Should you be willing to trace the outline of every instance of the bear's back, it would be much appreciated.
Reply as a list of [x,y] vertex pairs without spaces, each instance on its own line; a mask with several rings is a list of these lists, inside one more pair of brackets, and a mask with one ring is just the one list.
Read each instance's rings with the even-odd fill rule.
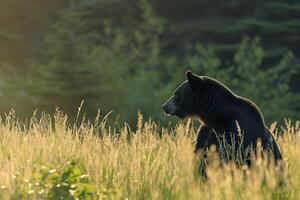
[[[268,133],[265,129],[265,125],[263,117],[257,105],[248,99],[237,95],[230,89],[220,82],[212,78],[208,77],[204,77],[203,81],[204,80],[209,87],[216,88],[216,93],[219,93],[216,96],[218,103],[218,108],[214,114],[212,122],[212,127],[218,132],[226,132],[227,135],[232,134],[238,134],[239,130],[243,134],[243,138],[245,146],[252,145],[256,146],[257,140],[260,139],[263,146],[266,146],[268,142]],[[232,136],[228,136],[229,138]]]
[[238,96],[236,96],[235,106],[232,108],[235,109],[231,112],[235,112],[235,116],[234,117],[236,121],[236,125],[239,130],[243,134],[244,140],[245,145],[249,145],[251,144],[256,146],[256,144],[258,139],[262,142],[263,146],[266,146],[269,140],[268,139],[268,135],[265,129],[265,125],[263,117],[258,107],[251,101],[245,98]]

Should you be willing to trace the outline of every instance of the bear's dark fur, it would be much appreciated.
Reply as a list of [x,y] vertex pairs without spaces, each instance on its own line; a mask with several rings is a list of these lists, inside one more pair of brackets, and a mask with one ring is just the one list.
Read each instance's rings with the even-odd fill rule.
[[[205,153],[212,144],[216,145],[217,151],[221,153],[222,140],[232,146],[236,146],[233,152],[237,155],[239,150],[240,155],[248,165],[251,165],[251,151],[257,153],[257,142],[260,141],[262,149],[267,152],[268,158],[274,158],[275,163],[283,158],[281,153],[272,135],[265,125],[263,117],[258,107],[251,101],[235,94],[223,84],[209,77],[195,75],[191,71],[187,71],[186,74],[187,81],[183,82],[176,90],[174,95],[162,106],[166,114],[178,116],[182,119],[189,117],[194,117],[198,118],[203,122],[201,128],[199,129],[195,147],[195,153],[201,150]],[[236,159],[231,157],[226,159]]]

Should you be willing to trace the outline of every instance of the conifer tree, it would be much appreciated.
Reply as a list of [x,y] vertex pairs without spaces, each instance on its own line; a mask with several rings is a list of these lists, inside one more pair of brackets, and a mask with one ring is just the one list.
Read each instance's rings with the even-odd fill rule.
[[97,111],[97,102],[100,97],[100,93],[98,89],[99,83],[99,75],[97,66],[91,65],[87,62],[90,51],[89,34],[82,31],[84,28],[84,23],[82,19],[82,13],[75,7],[75,3],[71,0],[70,7],[65,10],[61,13],[59,21],[55,24],[51,33],[47,37],[47,41],[48,47],[44,65],[40,66],[38,70],[38,77],[40,88],[38,89],[39,105],[43,105],[41,109],[47,109],[49,108],[53,110],[55,106],[60,106],[61,109],[69,113],[73,113],[77,111],[76,109],[84,99],[87,110],[93,110]]

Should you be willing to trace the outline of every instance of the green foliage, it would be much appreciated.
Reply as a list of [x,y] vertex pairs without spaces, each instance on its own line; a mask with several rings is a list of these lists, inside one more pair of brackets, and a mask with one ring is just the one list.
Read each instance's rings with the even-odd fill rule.
[[61,18],[55,25],[52,32],[48,35],[47,40],[49,47],[46,58],[46,62],[37,69],[38,82],[39,86],[34,92],[39,96],[37,105],[43,109],[52,108],[52,109],[56,106],[62,106],[64,110],[69,113],[73,113],[83,99],[89,106],[87,112],[88,113],[92,112],[92,110],[97,110],[98,105],[97,104],[101,91],[99,91],[98,85],[101,84],[100,80],[101,76],[97,66],[89,64],[89,57],[91,49],[90,44],[93,34],[83,34],[82,31],[84,25],[81,20],[82,13],[76,10],[72,4],[68,9],[61,13]]
[[[223,1],[195,0],[178,1],[164,0],[148,0],[160,17],[165,18],[168,26],[160,40],[163,44],[163,50],[167,52],[180,56],[186,43],[202,42],[203,43],[217,45],[227,45],[236,47],[240,40],[241,35],[260,36],[262,39],[262,45],[268,50],[266,51],[271,57],[281,55],[285,49],[291,49],[298,57],[299,47],[299,28],[300,6],[299,1],[295,0],[273,0],[267,1],[257,0],[253,1],[247,0],[242,1],[234,0]],[[37,1],[33,2],[29,5],[23,2],[21,3],[17,0],[2,0],[7,7],[0,8],[0,25],[6,29],[0,30],[0,41],[2,36],[15,35],[22,41],[4,43],[0,46],[0,57],[10,63],[20,62],[26,60],[26,69],[31,62],[39,59],[39,52],[44,53],[45,44],[43,40],[44,35],[48,34],[50,25],[58,18],[53,11],[58,9],[67,8],[70,1],[49,0],[42,2]],[[86,11],[89,12],[84,16],[91,32],[100,31],[102,23],[101,20],[108,19],[112,21],[115,27],[120,27],[130,33],[134,31],[136,26],[139,26],[142,21],[140,10],[139,1],[133,0],[89,0],[87,1],[79,0],[73,2]],[[224,49],[220,53],[228,60],[233,53],[232,49]],[[21,65],[12,66],[21,70],[25,67]],[[24,20],[21,16],[26,16]],[[272,55],[275,50],[276,55]]]
[[[89,21],[90,8],[102,2],[95,0],[90,2],[80,2],[71,6],[61,13],[60,19],[55,25],[47,38],[49,46],[45,64],[40,66],[38,74],[40,87],[37,93],[37,105],[47,110],[52,109],[57,105],[61,106],[63,110],[74,115],[77,107],[81,101],[85,101],[83,112],[87,112],[88,116],[94,117],[99,107],[104,114],[113,110],[115,114],[120,114],[120,120],[135,124],[136,114],[139,110],[148,118],[150,117],[165,123],[169,120],[164,117],[160,107],[163,103],[172,93],[176,86],[184,80],[184,71],[189,65],[199,74],[213,77],[223,82],[239,94],[253,100],[261,107],[267,121],[280,120],[286,117],[294,117],[299,116],[299,112],[295,109],[299,96],[290,91],[290,80],[299,70],[299,65],[295,64],[293,54],[288,52],[282,58],[280,63],[271,67],[262,65],[267,55],[257,39],[251,40],[247,38],[242,41],[238,48],[232,61],[223,62],[216,54],[216,46],[190,45],[185,49],[186,51],[180,58],[168,55],[163,50],[163,45],[161,41],[167,26],[164,20],[156,14],[148,0],[139,0],[137,6],[139,12],[135,15],[140,16],[135,25],[134,29],[130,32],[124,27],[116,27],[116,21],[107,19],[98,19],[102,31],[95,31],[91,25],[97,22],[97,18],[93,21]],[[219,49],[225,48],[219,45]]]
[[25,75],[21,75],[17,77],[12,73],[10,73],[4,70],[0,70],[0,95],[1,99],[0,104],[0,110],[2,117],[4,113],[8,114],[11,108],[12,108],[17,112],[19,116],[23,118],[28,116],[29,113],[31,115],[34,108],[33,103],[32,105],[33,100],[32,98],[27,91],[28,91],[28,86],[31,85],[33,80],[29,76]]
[[[44,57],[29,70],[29,76],[11,78],[5,77],[0,88],[4,95],[1,107],[10,108],[18,108],[25,113],[35,105],[40,110],[53,111],[57,105],[70,114],[70,118],[75,118],[78,107],[84,99],[83,113],[87,113],[88,119],[93,119],[96,115],[99,108],[103,114],[112,111],[116,115],[120,114],[119,120],[135,125],[136,113],[140,110],[146,118],[152,118],[166,124],[169,119],[163,116],[161,106],[172,94],[176,86],[185,79],[184,72],[189,66],[200,75],[206,75],[217,79],[229,86],[239,95],[247,97],[257,103],[262,109],[267,121],[280,120],[286,117],[299,117],[299,109],[297,103],[299,96],[290,90],[290,80],[294,78],[299,71],[299,67],[292,53],[283,48],[274,48],[270,50],[263,47],[265,39],[260,42],[256,39],[244,39],[241,44],[237,44],[236,36],[240,37],[241,31],[250,30],[249,34],[261,32],[263,37],[268,34],[283,34],[288,33],[293,34],[297,32],[298,20],[289,20],[272,23],[261,17],[254,18],[248,17],[232,19],[214,20],[215,13],[211,10],[204,11],[208,17],[204,25],[196,28],[192,21],[182,24],[177,24],[177,19],[163,18],[157,5],[163,5],[167,0],[160,2],[144,0],[140,0],[132,4],[127,4],[122,0],[118,0],[109,2],[101,0],[83,1],[71,1],[69,7],[59,12],[59,18],[46,37],[47,47],[44,51]],[[233,0],[224,5],[219,1],[215,9],[221,11],[219,16],[224,15],[232,9],[247,8],[246,3]],[[199,31],[204,34],[209,33],[209,45],[199,39],[190,38],[198,35]],[[186,2],[178,2],[171,5],[172,9],[182,6],[189,8]],[[269,9],[268,6],[275,6],[278,10],[281,5],[271,3],[256,9]],[[269,61],[271,54],[275,57],[282,54],[280,62]],[[229,43],[219,42],[219,36],[230,37]],[[195,5],[209,4],[208,1],[198,2],[190,0]],[[284,9],[292,9],[284,3]],[[179,41],[171,45],[174,38]],[[246,13],[254,13],[246,9]],[[181,16],[184,20],[190,18]],[[215,22],[221,23],[216,26]],[[107,11],[114,11],[113,14]]]
[[48,166],[35,166],[30,173],[23,176],[19,174],[15,175],[15,190],[13,199],[54,199],[52,200],[61,199],[96,199],[96,196],[98,196],[97,190],[95,185],[91,183],[90,176],[83,171],[85,171],[82,166],[78,161],[70,161],[63,165],[55,168]]
[[[227,45],[238,44],[242,35],[248,35],[252,37],[259,36],[262,40],[262,44],[266,49],[266,58],[278,57],[285,53],[284,49],[291,49],[299,57],[298,50],[299,39],[295,36],[299,33],[299,27],[300,5],[298,1],[293,0],[289,1],[263,1],[259,0],[253,1],[239,1],[233,0],[225,1],[198,1],[192,0],[182,1],[174,3],[168,0],[157,1],[153,0],[155,7],[159,12],[159,14],[167,18],[170,23],[170,28],[165,32],[166,43],[176,43],[178,49],[183,47],[185,42],[189,42],[199,41],[206,44],[215,45]],[[228,49],[223,49],[223,52],[217,52],[228,60],[234,51]]]
[[[161,53],[160,49],[159,37],[163,30],[163,20],[155,15],[148,1],[142,0],[139,3],[142,23],[130,34],[122,29],[116,29],[111,21],[103,20],[103,33],[87,33],[81,30],[89,27],[82,16],[87,11],[78,9],[71,8],[62,13],[61,19],[56,25],[53,32],[48,36],[49,47],[47,63],[39,68],[39,79],[42,87],[36,92],[39,99],[38,105],[46,104],[44,108],[53,108],[57,105],[60,105],[64,111],[70,113],[74,112],[82,100],[85,100],[85,111],[89,114],[95,114],[99,106],[103,112],[108,112],[112,110],[122,113],[121,119],[132,122],[138,110],[144,108],[143,112],[148,116],[153,113],[155,118],[157,114],[151,112],[154,106],[157,111],[161,104],[154,105],[153,102],[157,102],[161,96],[161,91],[156,89],[161,88],[161,76],[159,68],[162,64],[167,63],[172,64],[172,59],[164,58]],[[150,92],[147,94],[142,94],[146,91]]]

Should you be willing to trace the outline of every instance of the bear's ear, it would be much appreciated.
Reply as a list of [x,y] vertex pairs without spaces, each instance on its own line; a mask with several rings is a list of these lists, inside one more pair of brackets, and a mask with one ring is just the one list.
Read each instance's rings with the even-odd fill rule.
[[197,90],[197,88],[199,88],[200,83],[201,85],[202,79],[200,77],[194,74],[193,74],[191,70],[187,70],[186,73],[186,77],[190,86],[191,87],[193,91]]

